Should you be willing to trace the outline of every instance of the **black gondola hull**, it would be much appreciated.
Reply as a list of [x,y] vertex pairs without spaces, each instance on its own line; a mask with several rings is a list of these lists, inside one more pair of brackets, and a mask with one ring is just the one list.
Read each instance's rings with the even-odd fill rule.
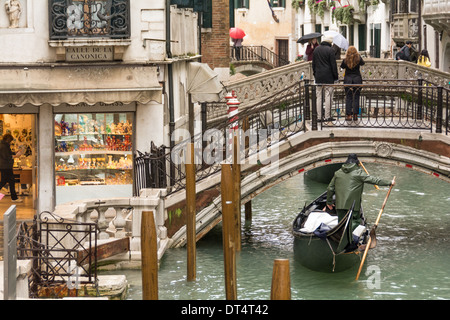
[[[352,216],[353,208],[350,209],[345,217],[338,224],[327,231],[319,233],[302,231],[308,218],[312,212],[322,212],[326,205],[326,192],[325,192],[302,210],[297,216],[293,224],[294,246],[294,253],[295,261],[312,270],[322,272],[340,272],[358,265],[361,260],[361,253],[358,248],[358,244],[364,243],[365,241],[354,243],[352,232]],[[365,220],[362,215],[362,208],[361,212],[363,226],[365,226]]]
[[358,265],[361,260],[361,256],[359,251],[355,250],[347,253],[343,253],[335,255],[334,253],[338,252],[338,243],[331,241],[327,243],[326,239],[321,239],[317,237],[300,237],[296,236],[294,240],[294,259],[306,268],[320,272],[341,272]]

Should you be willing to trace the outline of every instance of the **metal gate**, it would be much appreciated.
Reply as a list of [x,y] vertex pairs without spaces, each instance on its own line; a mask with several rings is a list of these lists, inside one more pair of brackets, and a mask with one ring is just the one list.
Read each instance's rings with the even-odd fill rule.
[[98,228],[96,223],[83,223],[64,219],[49,212],[43,212],[35,217],[31,225],[24,222],[19,227],[17,235],[17,260],[31,260],[31,274],[29,278],[29,290],[30,298],[57,298],[67,296],[78,296],[81,285],[91,284],[97,288],[97,240]]

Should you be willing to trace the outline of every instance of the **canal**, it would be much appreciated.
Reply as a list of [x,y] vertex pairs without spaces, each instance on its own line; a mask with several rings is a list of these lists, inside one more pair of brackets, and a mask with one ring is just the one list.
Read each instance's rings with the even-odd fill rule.
[[[303,205],[314,199],[325,190],[326,185],[312,180],[300,174],[270,189],[252,200],[253,218],[251,225],[243,226],[242,251],[237,254],[237,272],[238,300],[254,300],[269,299],[274,258],[290,259],[292,299],[371,299],[375,300],[414,299],[450,299],[450,253],[450,184],[432,176],[408,169],[385,165],[367,164],[366,168],[373,175],[389,179],[395,175],[397,182],[391,193],[377,230],[378,247],[370,250],[359,281],[354,281],[358,267],[339,273],[321,273],[312,271],[295,263],[293,251],[292,221]],[[221,223],[197,243],[197,281],[186,282],[186,248],[169,249],[164,255],[159,272],[159,299],[170,300],[225,300]],[[369,224],[374,223],[387,192],[384,186],[377,190],[370,185],[365,185],[363,203]],[[140,270],[119,270],[107,273],[125,274],[131,286],[128,299],[137,300],[142,298]]]

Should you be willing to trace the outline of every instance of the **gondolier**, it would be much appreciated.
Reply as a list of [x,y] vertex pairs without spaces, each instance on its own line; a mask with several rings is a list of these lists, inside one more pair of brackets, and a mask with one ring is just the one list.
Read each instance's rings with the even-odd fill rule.
[[[360,162],[358,159],[356,154],[350,154],[345,162],[340,169],[335,172],[334,176],[328,186],[327,191],[327,205],[329,209],[332,209],[334,205],[338,216],[338,221],[341,221],[354,202],[352,229],[354,229],[360,225],[361,219],[359,212],[360,210],[364,183],[382,186],[390,186],[394,184],[394,181],[381,179],[367,174],[359,167]],[[333,195],[335,195],[335,204],[333,204]]]

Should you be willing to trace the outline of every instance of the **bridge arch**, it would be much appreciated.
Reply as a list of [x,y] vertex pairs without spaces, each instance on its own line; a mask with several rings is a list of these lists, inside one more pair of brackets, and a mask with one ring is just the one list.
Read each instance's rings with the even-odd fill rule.
[[[241,196],[242,205],[275,185],[299,174],[326,165],[345,162],[349,153],[356,153],[361,161],[365,163],[374,163],[387,164],[416,170],[443,180],[450,183],[450,146],[438,136],[426,133],[414,132],[414,133],[389,130],[389,139],[381,137],[383,133],[373,130],[364,130],[358,131],[358,137],[348,137],[348,132],[340,130],[334,131],[311,131],[297,134],[286,140],[282,141],[270,151],[278,154],[277,160],[258,168],[253,163],[242,164]],[[221,220],[221,199],[220,193],[203,209],[197,214],[197,232],[199,238],[205,234]],[[185,242],[185,228],[183,227],[172,236],[172,246],[182,246]],[[204,190],[215,187],[220,189],[220,172],[213,177],[209,178],[211,185],[203,185]],[[273,158],[273,153],[268,155]]]

